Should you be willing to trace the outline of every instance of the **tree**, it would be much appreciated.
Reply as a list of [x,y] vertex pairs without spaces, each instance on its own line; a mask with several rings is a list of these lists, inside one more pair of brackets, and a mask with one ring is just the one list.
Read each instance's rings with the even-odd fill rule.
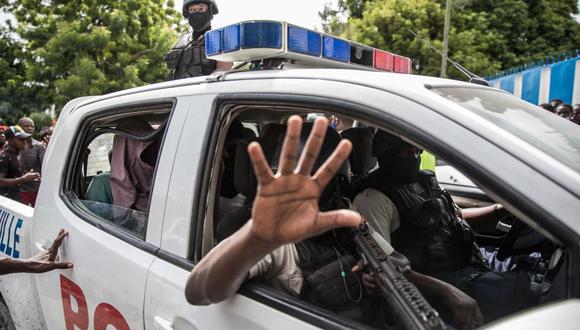
[[139,0],[114,1],[110,0],[36,0],[18,1],[0,0],[11,11],[18,21],[17,27],[13,29],[21,40],[23,48],[21,59],[24,63],[25,79],[23,86],[39,86],[43,93],[36,98],[38,110],[42,110],[54,104],[59,109],[72,98],[89,95],[99,95],[146,84],[166,80],[168,72],[162,58],[178,36],[180,15],[173,9],[173,1]]
[[26,75],[23,61],[22,46],[15,36],[8,31],[10,27],[0,27],[0,119],[6,124],[13,124],[23,115],[31,112],[40,107],[40,105],[37,101],[37,95],[42,95],[43,91],[38,86],[26,83]]
[[[572,15],[578,13],[577,0],[454,0],[449,46],[449,57],[476,73],[483,76],[541,59],[546,56],[573,50],[580,45],[580,25]],[[413,58],[415,73],[438,76],[441,58],[426,45],[429,43],[441,50],[444,19],[445,0],[340,0],[338,9],[328,8],[320,13],[325,31]],[[456,69],[450,68],[449,75],[454,78],[464,78]],[[346,21],[341,21],[339,15],[346,12],[349,16]]]

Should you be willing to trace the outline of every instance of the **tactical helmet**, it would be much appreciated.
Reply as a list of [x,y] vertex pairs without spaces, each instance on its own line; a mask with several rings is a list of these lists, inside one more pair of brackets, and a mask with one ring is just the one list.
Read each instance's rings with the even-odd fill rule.
[[217,4],[214,0],[184,0],[182,11],[184,18],[188,18],[188,9],[189,5],[197,3],[203,3],[208,5],[212,13],[212,15],[215,15],[219,13],[219,10]]
[[394,156],[404,149],[413,146],[408,143],[404,141],[398,136],[394,135],[383,130],[379,129],[376,133],[373,139],[372,144],[372,156],[379,158],[388,158]]

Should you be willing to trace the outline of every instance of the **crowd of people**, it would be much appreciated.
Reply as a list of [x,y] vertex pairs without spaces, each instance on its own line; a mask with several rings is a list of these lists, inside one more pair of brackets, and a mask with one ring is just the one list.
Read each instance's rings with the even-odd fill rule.
[[559,116],[569,120],[577,124],[580,124],[580,104],[576,104],[572,105],[566,103],[560,99],[554,99],[548,103],[544,103],[539,106],[544,109],[553,113]]
[[34,138],[35,132],[35,122],[30,118],[24,117],[18,120],[17,125],[7,126],[0,128],[0,194],[5,197],[9,198],[30,206],[34,207],[40,185],[42,166],[44,155],[52,134],[52,128],[48,127],[43,128],[37,133],[38,140]]

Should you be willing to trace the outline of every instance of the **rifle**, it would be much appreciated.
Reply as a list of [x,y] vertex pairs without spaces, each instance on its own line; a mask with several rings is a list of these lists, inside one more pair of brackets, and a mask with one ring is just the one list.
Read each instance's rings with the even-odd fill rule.
[[419,291],[403,274],[411,270],[409,263],[402,265],[397,265],[393,258],[387,255],[372,236],[366,221],[354,230],[354,241],[357,249],[365,265],[373,272],[380,290],[395,318],[395,321],[400,328],[405,329],[432,330],[440,330],[444,329],[444,324],[438,313],[428,302]]

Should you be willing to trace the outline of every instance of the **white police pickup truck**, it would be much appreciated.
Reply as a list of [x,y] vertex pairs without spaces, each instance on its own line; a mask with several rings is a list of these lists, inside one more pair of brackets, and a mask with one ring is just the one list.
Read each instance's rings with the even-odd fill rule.
[[385,128],[442,158],[468,176],[491,200],[502,203],[522,224],[505,234],[500,232],[480,236],[482,240],[508,254],[543,252],[546,245],[552,248],[544,267],[533,274],[529,290],[540,296],[540,307],[493,323],[492,328],[573,329],[580,326],[580,127],[499,90],[462,82],[410,75],[411,63],[409,59],[281,22],[252,20],[207,33],[207,54],[218,60],[237,61],[282,58],[278,66],[327,66],[331,69],[300,69],[218,73],[211,76],[162,83],[102,96],[75,99],[63,109],[44,161],[42,182],[35,210],[0,197],[0,252],[15,258],[25,258],[45,249],[60,227],[70,232],[60,251],[60,258],[74,263],[73,269],[38,275],[23,274],[0,277],[0,316],[7,328],[32,329],[242,329],[361,328],[365,326],[260,283],[247,283],[236,296],[220,304],[201,307],[187,304],[183,293],[189,271],[216,243],[221,217],[233,207],[252,203],[252,171],[243,150],[250,141],[261,141],[270,160],[268,144],[278,139],[285,119],[296,113],[307,118],[313,114],[333,115],[357,124],[342,128],[341,135],[350,137],[355,149],[350,158],[352,177],[362,176],[375,166],[369,151],[369,128]]

